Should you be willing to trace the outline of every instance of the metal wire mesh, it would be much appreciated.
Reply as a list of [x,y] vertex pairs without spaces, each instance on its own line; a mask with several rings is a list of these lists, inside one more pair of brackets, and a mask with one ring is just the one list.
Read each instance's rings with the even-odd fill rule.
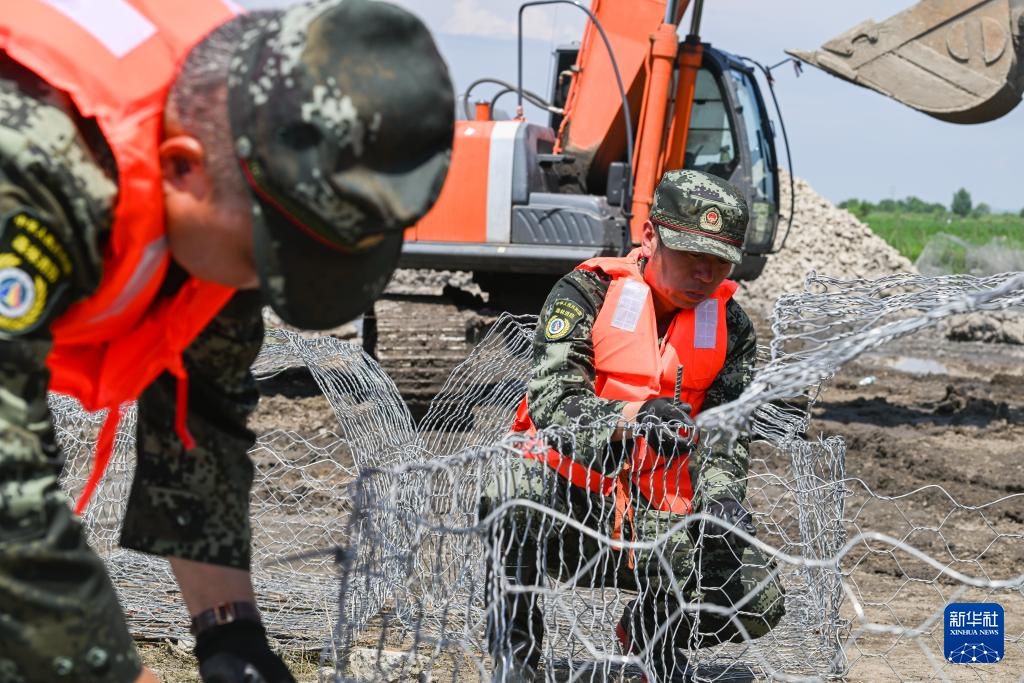
[[[747,484],[747,503],[754,513],[756,537],[735,533],[773,563],[729,600],[695,599],[714,584],[713,568],[696,561],[685,525],[702,522],[710,539],[719,521],[707,516],[658,519],[632,537],[612,538],[602,525],[612,510],[590,501],[574,507],[555,504],[574,495],[557,475],[521,478],[522,452],[552,443],[564,452],[597,424],[545,430],[534,440],[506,433],[529,372],[533,319],[504,316],[448,380],[417,429],[387,375],[359,349],[334,339],[307,339],[281,331],[271,333],[255,369],[261,377],[306,366],[338,417],[338,429],[313,439],[285,431],[261,436],[253,454],[258,472],[254,495],[254,575],[272,632],[286,644],[318,643],[341,681],[490,680],[494,663],[487,653],[486,624],[511,621],[501,597],[514,592],[533,599],[545,626],[540,667],[549,680],[631,680],[657,666],[653,651],[623,655],[612,632],[624,609],[645,587],[627,567],[630,554],[664,570],[661,588],[676,598],[666,622],[686,622],[690,635],[681,645],[698,680],[750,679],[817,680],[848,675],[859,680],[984,679],[984,667],[952,666],[942,661],[942,610],[949,601],[1001,602],[1008,619],[1005,672],[1024,671],[1024,575],[994,575],[991,561],[1024,542],[1020,523],[1024,492],[982,504],[966,504],[938,485],[882,496],[849,469],[842,437],[807,438],[812,407],[838,368],[858,355],[960,313],[1020,307],[1024,302],[1024,274],[1006,274],[988,278],[895,276],[872,281],[840,281],[811,274],[804,293],[779,298],[766,362],[740,400],[701,413],[702,447],[729,445],[744,429],[756,437]],[[117,442],[115,460],[85,519],[94,546],[105,556],[137,634],[178,634],[185,620],[163,562],[116,549],[117,526],[131,473],[131,413],[127,415]],[[65,485],[74,490],[99,419],[54,396],[58,432],[70,459]],[[785,591],[785,616],[764,636],[750,639],[751,597],[776,580]],[[521,583],[486,571],[540,538],[556,541],[535,549],[545,564],[537,579]],[[743,554],[726,573],[756,568]],[[729,623],[736,642],[716,644]],[[885,518],[885,529],[865,525]]]

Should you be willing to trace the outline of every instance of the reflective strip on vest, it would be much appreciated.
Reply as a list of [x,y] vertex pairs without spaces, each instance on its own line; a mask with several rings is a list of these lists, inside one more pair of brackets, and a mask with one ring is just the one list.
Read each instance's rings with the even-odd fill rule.
[[157,27],[125,0],[42,0],[45,4],[49,5],[77,23],[88,32],[115,57],[120,59],[157,33]]
[[90,324],[100,323],[112,317],[120,315],[131,302],[142,293],[151,282],[152,277],[162,273],[159,268],[160,263],[168,256],[167,237],[161,236],[149,243],[142,251],[142,255],[124,288],[109,307],[87,321]]

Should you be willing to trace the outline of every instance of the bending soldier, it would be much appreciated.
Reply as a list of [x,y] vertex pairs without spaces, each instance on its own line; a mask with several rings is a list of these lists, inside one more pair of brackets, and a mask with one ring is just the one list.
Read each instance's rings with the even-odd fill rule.
[[397,263],[403,230],[431,207],[446,174],[453,134],[453,94],[446,67],[423,23],[394,5],[366,0],[335,0],[239,17],[228,0],[98,0],[88,3],[23,0],[0,3],[0,611],[0,682],[109,683],[154,679],[142,666],[109,578],[56,482],[63,464],[47,404],[48,389],[73,394],[90,410],[110,409],[99,439],[97,463],[109,454],[121,404],[138,399],[137,465],[120,538],[123,547],[168,557],[192,620],[202,678],[208,682],[277,683],[294,680],[267,642],[250,581],[249,493],[254,471],[247,454],[255,439],[245,424],[259,397],[249,368],[263,340],[262,307],[267,302],[287,323],[306,328],[331,328],[362,313],[380,293]]
[[[748,462],[747,439],[696,448],[692,418],[700,411],[737,398],[752,378],[756,353],[755,332],[748,317],[732,297],[738,286],[725,278],[739,261],[748,215],[745,201],[731,185],[709,174],[688,170],[667,172],[658,184],[641,246],[623,258],[592,258],[562,278],[547,297],[535,335],[533,373],[513,429],[527,434],[555,425],[572,431],[572,438],[528,451],[499,475],[485,502],[484,513],[508,498],[525,498],[563,512],[582,525],[616,539],[650,541],[664,535],[660,551],[623,550],[601,555],[599,542],[571,526],[524,507],[513,508],[495,520],[490,535],[488,637],[498,682],[543,680],[538,671],[544,630],[538,590],[543,574],[582,585],[611,586],[637,591],[615,628],[624,652],[640,657],[651,683],[687,679],[685,649],[764,636],[784,614],[783,591],[772,573],[773,564],[731,530],[738,528],[752,535],[756,532],[744,503]],[[719,518],[722,523],[682,526],[669,536],[669,530],[693,511]],[[676,588],[691,606],[678,603]]]

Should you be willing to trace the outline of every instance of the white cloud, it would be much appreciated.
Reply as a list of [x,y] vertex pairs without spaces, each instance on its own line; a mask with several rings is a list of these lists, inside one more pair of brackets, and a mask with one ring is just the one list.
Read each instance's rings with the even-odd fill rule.
[[[518,5],[502,3],[496,8],[488,8],[479,0],[454,0],[449,17],[439,30],[451,34],[501,38],[515,38],[518,30]],[[582,13],[567,7],[540,6],[528,8],[523,15],[523,37],[541,40],[565,42],[580,39],[582,34]]]
[[[406,8],[421,17],[432,31],[460,35],[509,39],[517,37],[518,3],[509,3],[502,0],[387,0]],[[524,14],[524,37],[543,41],[569,42],[581,39],[586,16],[576,9],[565,6],[553,5],[528,8]],[[250,10],[286,7],[301,0],[234,0],[240,5]]]

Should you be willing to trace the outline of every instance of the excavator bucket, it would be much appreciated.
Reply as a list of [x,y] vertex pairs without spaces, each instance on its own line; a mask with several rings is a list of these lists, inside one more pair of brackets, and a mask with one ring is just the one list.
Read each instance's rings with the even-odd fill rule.
[[827,42],[818,51],[787,50],[788,54],[843,79],[874,90],[934,117],[956,123],[979,123],[1001,117],[1018,104],[1024,91],[1024,77],[1021,18],[1024,13],[1024,0],[923,0],[912,7],[880,23],[868,20]]

